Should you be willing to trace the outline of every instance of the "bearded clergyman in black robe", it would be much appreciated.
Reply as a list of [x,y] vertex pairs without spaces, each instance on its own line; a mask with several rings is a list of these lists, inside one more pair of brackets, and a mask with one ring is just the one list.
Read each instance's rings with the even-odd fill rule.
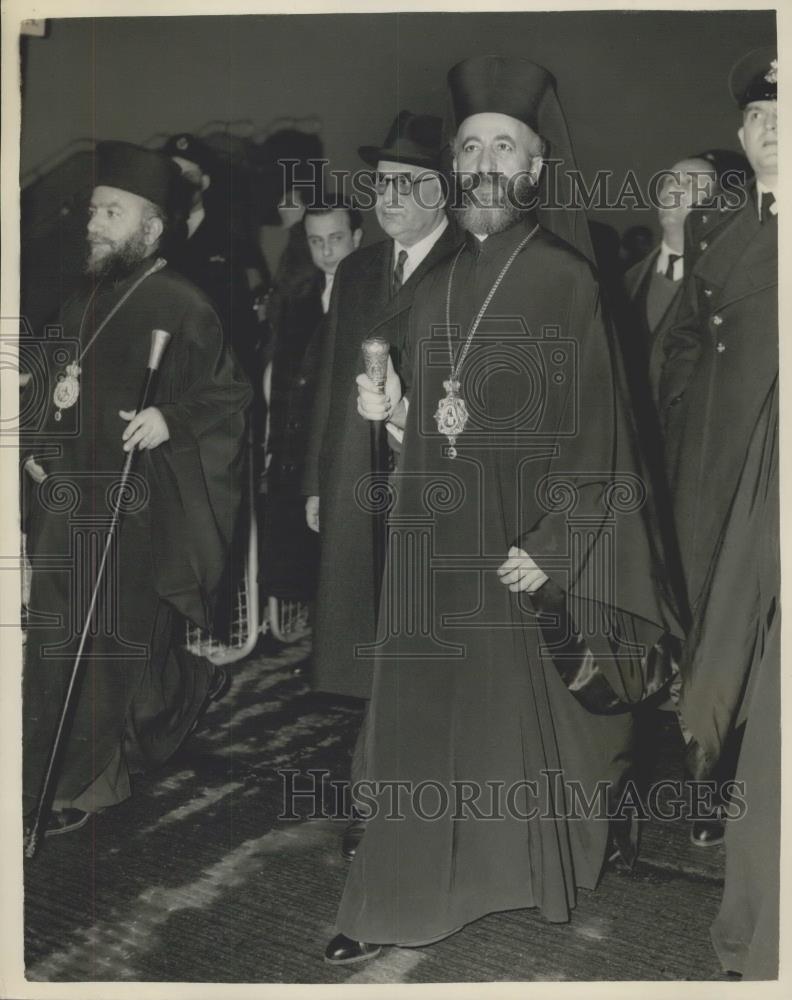
[[[222,575],[239,501],[245,418],[251,390],[224,344],[220,321],[206,297],[190,283],[167,268],[158,255],[179,170],[166,156],[125,143],[99,143],[87,228],[88,252],[83,285],[62,308],[59,337],[44,337],[28,351],[33,377],[21,447],[29,457],[25,467],[35,484],[28,539],[32,576],[23,676],[23,787],[25,815],[30,815],[37,800],[80,637],[87,623],[84,671],[64,738],[47,834],[68,832],[130,794],[130,771],[164,761],[188,733],[212,688],[212,666],[173,656],[174,627],[181,615],[206,628]],[[86,619],[126,457],[133,448],[139,452],[99,589],[95,615]],[[171,334],[160,368],[152,405],[135,413],[155,328]]]
[[[405,391],[390,373],[382,396],[366,376],[358,376],[360,414],[398,425],[407,410],[401,464],[390,480],[389,543],[377,642],[357,653],[373,658],[375,673],[354,801],[369,819],[347,879],[326,961],[339,964],[374,957],[383,944],[426,945],[491,912],[534,906],[550,921],[568,921],[579,887],[594,888],[606,858],[612,793],[622,780],[631,718],[622,708],[664,689],[669,673],[667,633],[677,627],[672,600],[663,593],[650,491],[637,463],[614,341],[603,321],[584,216],[570,207],[571,145],[551,74],[527,60],[493,57],[470,58],[450,71],[457,190],[451,192],[467,242],[418,289],[410,322],[411,380]],[[361,483],[360,500],[375,510],[385,492],[374,476],[368,492]]]

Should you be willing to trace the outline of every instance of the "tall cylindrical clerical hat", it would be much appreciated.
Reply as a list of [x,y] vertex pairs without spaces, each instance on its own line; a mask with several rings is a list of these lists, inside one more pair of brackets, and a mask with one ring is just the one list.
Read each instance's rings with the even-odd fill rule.
[[96,161],[95,186],[107,186],[130,192],[146,199],[161,208],[166,213],[170,211],[180,180],[180,172],[176,164],[167,156],[160,152],[147,149],[124,141],[103,141],[96,145]]
[[456,128],[467,118],[478,113],[495,112],[507,115],[525,123],[533,130],[541,134],[539,120],[543,99],[548,89],[555,90],[555,79],[546,69],[524,58],[510,58],[499,56],[482,56],[471,58],[457,64],[449,71],[448,78],[454,121]]
[[493,113],[505,115],[524,123],[545,141],[544,162],[539,181],[537,218],[543,227],[554,233],[593,262],[594,257],[588,225],[575,180],[579,174],[566,121],[557,95],[555,78],[548,70],[526,58],[487,55],[472,57],[457,64],[448,73],[450,105],[446,123],[449,134],[456,133],[466,119],[476,114]]

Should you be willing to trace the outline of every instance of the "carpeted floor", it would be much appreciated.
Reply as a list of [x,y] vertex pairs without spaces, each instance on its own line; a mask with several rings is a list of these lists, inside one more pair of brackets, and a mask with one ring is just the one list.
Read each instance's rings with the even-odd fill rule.
[[[309,647],[305,644],[278,650],[271,646],[233,669],[232,689],[162,772],[138,781],[132,798],[73,834],[49,839],[26,871],[26,977],[36,981],[151,981],[186,982],[401,983],[572,980],[706,980],[723,978],[709,943],[709,927],[720,902],[724,850],[692,847],[685,822],[651,822],[645,831],[639,860],[633,872],[608,867],[596,892],[582,892],[571,923],[551,926],[529,910],[487,916],[446,940],[424,949],[390,949],[374,961],[341,969],[322,962],[347,868],[337,852],[344,821],[311,813],[312,801],[301,801],[298,820],[279,819],[284,778],[278,771],[315,769],[330,778],[345,779],[361,715],[361,706],[312,694],[304,680]],[[670,717],[662,726],[661,773],[679,776],[681,743]]]

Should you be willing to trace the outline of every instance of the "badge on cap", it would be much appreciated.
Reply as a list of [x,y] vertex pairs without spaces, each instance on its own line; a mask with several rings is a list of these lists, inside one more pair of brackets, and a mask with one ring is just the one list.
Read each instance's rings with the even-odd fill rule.
[[778,59],[773,59],[770,64],[770,67],[764,78],[767,82],[777,84]]

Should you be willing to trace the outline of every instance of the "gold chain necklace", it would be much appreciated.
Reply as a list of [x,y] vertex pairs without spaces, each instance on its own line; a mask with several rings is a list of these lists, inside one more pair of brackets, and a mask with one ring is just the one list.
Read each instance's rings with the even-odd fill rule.
[[478,327],[493,297],[517,256],[539,229],[538,223],[513,251],[495,280],[470,327],[465,342],[462,346],[455,362],[451,333],[450,313],[452,284],[457,263],[465,246],[460,247],[452,263],[448,281],[446,303],[446,325],[450,363],[451,367],[449,379],[442,382],[447,394],[439,401],[437,410],[434,415],[439,432],[448,438],[449,444],[447,451],[448,458],[457,457],[456,440],[465,429],[469,416],[465,402],[459,393],[461,370]]
[[[97,328],[88,344],[83,348],[75,361],[67,365],[63,371],[58,374],[53,394],[53,402],[56,408],[54,419],[59,422],[62,418],[62,411],[75,405],[80,393],[79,377],[82,372],[80,362],[104,328],[124,303],[147,277],[164,267],[167,261],[159,257],[155,262],[127,291],[115,305]],[[88,311],[101,284],[101,281],[94,290],[86,305],[79,328],[78,339],[81,338]]]

